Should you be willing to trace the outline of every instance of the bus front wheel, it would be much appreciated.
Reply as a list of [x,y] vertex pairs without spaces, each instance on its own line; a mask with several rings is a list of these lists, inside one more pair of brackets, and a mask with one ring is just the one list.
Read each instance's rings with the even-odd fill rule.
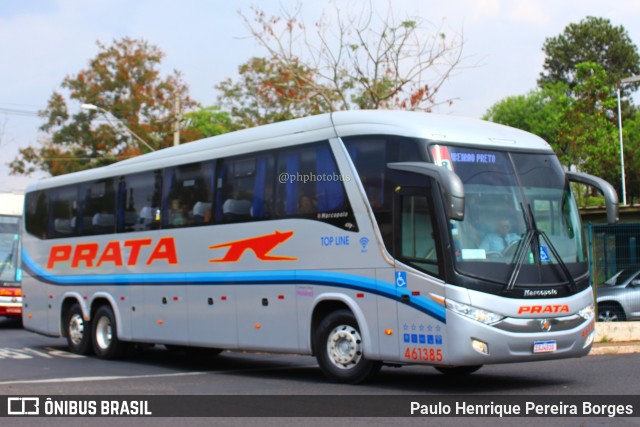
[[90,323],[84,319],[84,316],[80,304],[74,303],[70,308],[67,314],[65,323],[66,327],[66,335],[68,346],[71,352],[76,354],[85,355],[90,354],[92,350],[91,327]]
[[329,379],[340,382],[355,384],[362,382],[379,371],[382,362],[368,360],[363,353],[363,342],[357,322],[353,314],[348,310],[337,310],[326,316],[319,324],[314,335],[314,344],[317,360],[322,371]]
[[102,359],[115,359],[120,357],[124,354],[127,344],[119,340],[117,333],[117,325],[113,311],[109,305],[103,305],[96,310],[92,321],[93,327],[93,346],[96,356]]

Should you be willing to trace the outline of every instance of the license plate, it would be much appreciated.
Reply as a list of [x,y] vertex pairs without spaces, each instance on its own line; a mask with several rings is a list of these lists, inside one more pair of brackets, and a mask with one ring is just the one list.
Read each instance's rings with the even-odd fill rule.
[[538,341],[534,342],[533,348],[533,352],[535,353],[539,353],[554,352],[557,350],[557,342],[554,340],[550,341]]

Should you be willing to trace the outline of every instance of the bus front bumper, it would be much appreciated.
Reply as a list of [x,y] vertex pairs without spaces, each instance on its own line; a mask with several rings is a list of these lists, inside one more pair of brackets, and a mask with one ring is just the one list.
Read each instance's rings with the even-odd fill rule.
[[458,334],[449,334],[447,365],[454,366],[482,365],[486,364],[526,362],[587,356],[591,348],[595,334],[595,318],[585,319],[577,315],[543,319],[519,319],[509,318],[490,326],[448,310],[447,310],[447,327],[452,330],[465,332]]

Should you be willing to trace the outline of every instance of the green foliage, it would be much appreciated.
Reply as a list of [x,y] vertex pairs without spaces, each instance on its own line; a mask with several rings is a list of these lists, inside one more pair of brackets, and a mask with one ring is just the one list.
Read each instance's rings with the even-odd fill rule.
[[[158,69],[164,54],[160,49],[142,40],[124,38],[107,45],[97,42],[99,52],[89,63],[89,67],[72,76],[67,76],[60,86],[67,92],[67,98],[57,91],[52,94],[46,109],[39,113],[46,120],[40,129],[48,134],[47,140],[42,144],[21,149],[18,156],[9,164],[13,174],[28,174],[40,170],[56,175],[106,165],[122,159],[138,155],[149,150],[124,132],[114,130],[99,110],[80,110],[76,113],[70,113],[66,99],[95,105],[111,113],[127,127],[156,149],[172,145],[172,135],[175,128],[174,107],[177,100],[183,109],[190,109],[197,104],[187,96],[187,88],[177,71],[165,78],[161,78]],[[187,129],[180,134],[186,141],[198,138],[199,132]]]
[[567,26],[562,34],[555,37],[547,38],[543,46],[546,57],[539,81],[540,86],[553,82],[564,82],[572,88],[578,83],[577,64],[591,62],[600,65],[607,73],[607,85],[612,86],[623,78],[628,76],[640,74],[640,58],[637,47],[631,40],[626,30],[621,26],[614,27],[608,19],[593,17],[588,17],[578,23],[573,23]]
[[[640,74],[640,54],[623,27],[613,27],[608,19],[588,17],[579,23],[568,25],[561,35],[546,39],[543,47],[546,57],[538,88],[525,95],[506,98],[493,105],[485,115],[485,119],[523,129],[538,135],[549,142],[563,164],[601,177],[613,184],[621,191],[620,151],[616,86],[622,78]],[[632,197],[640,194],[640,180],[635,173],[628,173],[640,169],[640,138],[640,118],[628,94],[638,85],[623,85],[621,92],[622,115],[624,123],[624,147],[627,194]],[[592,195],[585,192],[583,200],[585,205],[593,203]]]
[[620,182],[618,131],[616,124],[616,99],[607,83],[607,76],[603,68],[593,63],[577,64],[576,81],[571,97],[567,85],[563,83],[550,84],[521,96],[510,97],[500,101],[490,108],[485,115],[485,119],[526,130],[539,136],[549,142],[561,161],[567,168],[576,167],[580,170],[602,177],[612,183]]
[[524,130],[535,134],[548,141],[557,141],[559,130],[563,122],[565,113],[571,104],[572,100],[567,94],[567,87],[563,84],[550,84],[538,90],[532,90],[528,94],[509,97],[502,100],[490,107],[483,117],[483,119],[492,121]]
[[229,113],[221,110],[219,106],[211,106],[209,107],[204,107],[186,114],[185,117],[189,123],[189,127],[198,130],[203,138],[210,137],[230,132],[239,129],[234,123]]
[[625,175],[628,202],[634,203],[640,195],[640,169],[640,113],[636,112],[634,116],[625,120],[623,129],[624,149],[624,157],[626,174]]

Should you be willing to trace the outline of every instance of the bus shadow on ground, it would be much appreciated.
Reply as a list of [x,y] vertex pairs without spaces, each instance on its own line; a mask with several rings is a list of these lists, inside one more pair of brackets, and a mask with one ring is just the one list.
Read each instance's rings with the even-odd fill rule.
[[22,322],[22,318],[0,318],[0,330],[21,329],[23,328]]
[[[443,375],[430,366],[407,365],[400,367],[385,366],[378,374],[365,383],[354,385],[345,385],[344,394],[358,394],[379,393],[383,390],[391,390],[395,393],[408,394],[417,393],[452,394],[502,394],[515,392],[535,394],[537,389],[568,386],[568,379],[547,377],[533,378],[506,372],[496,373],[501,367],[484,367],[474,374],[463,376]],[[189,371],[195,370],[253,378],[263,381],[293,381],[318,385],[324,384],[333,385],[331,381],[325,378],[313,357],[308,356],[286,355],[226,351],[218,355],[209,355],[205,352],[197,352],[166,350],[162,345],[148,348],[139,349],[131,354],[127,360],[131,362]]]

